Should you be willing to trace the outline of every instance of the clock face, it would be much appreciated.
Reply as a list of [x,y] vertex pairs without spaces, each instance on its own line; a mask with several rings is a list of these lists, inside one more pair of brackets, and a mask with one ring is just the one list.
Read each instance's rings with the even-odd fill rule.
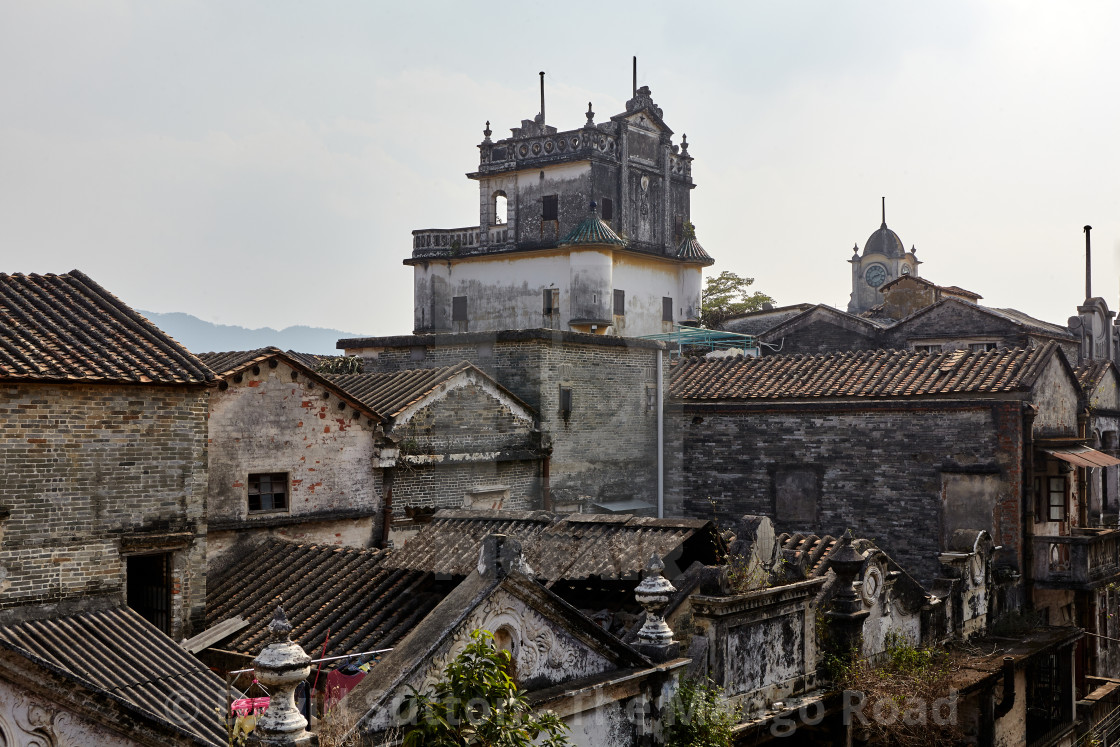
[[901,274],[904,276],[910,275],[911,271],[910,267],[907,265],[902,265],[901,270]]
[[865,281],[872,287],[877,288],[883,284],[886,280],[887,274],[886,268],[880,264],[872,264],[865,272]]

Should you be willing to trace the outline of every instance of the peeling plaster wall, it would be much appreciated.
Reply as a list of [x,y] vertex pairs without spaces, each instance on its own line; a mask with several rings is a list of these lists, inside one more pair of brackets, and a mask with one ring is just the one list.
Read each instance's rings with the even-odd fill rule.
[[[417,263],[414,268],[414,331],[473,332],[542,328],[568,329],[573,320],[601,320],[599,331],[632,337],[671,331],[671,324],[663,323],[662,297],[674,298],[674,318],[679,321],[696,318],[700,302],[701,268],[661,257],[604,249],[583,249],[573,248],[466,257]],[[467,321],[451,321],[452,297],[467,297]],[[613,290],[626,291],[626,315],[613,318]],[[544,314],[544,292],[550,288],[558,291],[556,314]]]
[[1051,360],[1033,388],[1033,401],[1039,410],[1035,423],[1036,434],[1040,436],[1078,436],[1078,404],[1080,397],[1080,391],[1076,382],[1060,361],[1056,357]]
[[3,522],[3,545],[0,549],[0,609],[64,601],[80,605],[108,595],[124,599],[127,569],[121,544],[132,539],[151,542],[145,551],[160,550],[159,538],[169,534],[189,534],[185,550],[177,540],[173,558],[171,633],[176,638],[188,633],[192,620],[201,620],[205,599],[207,445],[205,416],[207,391],[206,387],[8,384],[0,389],[0,437],[4,451],[4,469],[0,471],[0,505],[11,508],[11,516]]
[[[630,344],[614,338],[556,332],[525,331],[475,335],[417,336],[371,340],[367,347],[347,348],[347,355],[362,355],[367,371],[389,371],[446,366],[467,359],[538,411],[541,429],[551,441],[550,480],[552,497],[557,509],[577,511],[587,500],[620,496],[637,497],[652,503],[656,500],[656,409],[648,405],[655,393],[657,351],[647,343]],[[567,419],[560,413],[560,388],[572,388],[573,411]],[[669,355],[662,355],[666,383]]]
[[13,747],[34,746],[76,747],[82,745],[97,745],[103,747],[139,747],[143,744],[108,729],[92,720],[69,711],[59,709],[57,704],[36,696],[28,691],[9,682],[0,681],[0,744]]
[[[215,523],[242,522],[238,529],[251,530],[255,521],[263,524],[287,517],[314,520],[330,519],[332,514],[366,513],[369,517],[357,534],[366,534],[360,546],[366,546],[382,506],[380,470],[373,470],[374,428],[369,418],[348,407],[339,410],[340,400],[332,394],[324,397],[325,391],[282,362],[275,369],[262,364],[257,375],[248,369],[240,383],[230,381],[228,389],[212,391],[209,412],[209,521]],[[287,473],[290,505],[288,511],[248,513],[248,474]],[[334,544],[329,525],[317,528],[305,526],[315,540]]]

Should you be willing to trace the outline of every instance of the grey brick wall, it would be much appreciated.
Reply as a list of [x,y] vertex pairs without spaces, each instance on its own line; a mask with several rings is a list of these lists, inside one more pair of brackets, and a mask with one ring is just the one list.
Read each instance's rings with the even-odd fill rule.
[[73,602],[83,597],[124,597],[125,565],[121,550],[122,540],[159,550],[159,537],[177,533],[191,533],[187,549],[175,551],[173,575],[173,636],[183,635],[201,618],[205,599],[206,388],[199,387],[25,384],[0,385],[0,435],[4,469],[0,471],[0,504],[11,509],[0,541],[0,611],[35,603]]
[[[997,543],[1007,548],[996,561],[1017,565],[1022,528],[1018,509],[1021,493],[1021,418],[1019,401],[951,405],[944,403],[879,406],[780,405],[727,407],[675,404],[667,417],[669,475],[667,512],[698,518],[717,517],[724,526],[745,513],[773,516],[778,531],[798,531],[837,535],[850,528],[857,536],[871,539],[914,575],[926,581],[939,575],[942,473],[979,473],[999,475],[999,500],[979,512],[990,518],[989,530]],[[783,520],[799,507],[776,506],[778,485],[802,485],[812,492],[814,481],[818,491],[814,520]],[[780,482],[782,474],[800,478]]]

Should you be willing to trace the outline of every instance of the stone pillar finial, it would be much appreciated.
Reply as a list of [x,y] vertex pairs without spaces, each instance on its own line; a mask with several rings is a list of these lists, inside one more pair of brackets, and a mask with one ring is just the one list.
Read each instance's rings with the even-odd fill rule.
[[828,557],[829,568],[835,573],[837,590],[832,602],[832,608],[825,615],[831,628],[837,653],[845,654],[860,647],[863,623],[869,615],[869,610],[865,609],[857,584],[862,583],[856,579],[861,575],[867,557],[853,546],[853,538],[850,528],[841,539],[839,545]]
[[269,695],[269,706],[258,721],[248,740],[248,744],[272,747],[310,747],[319,743],[317,737],[306,730],[307,721],[295,706],[294,688],[311,673],[310,658],[302,648],[290,639],[292,628],[283,611],[282,607],[278,606],[268,627],[270,641],[252,662],[258,682],[266,689]]
[[588,109],[586,115],[586,120],[585,127],[590,128],[594,128],[594,118],[595,114],[592,108],[592,104],[589,100]]
[[664,564],[655,552],[647,564],[644,573],[644,578],[635,590],[635,598],[645,611],[645,622],[638,632],[636,648],[654,661],[665,661],[679,655],[679,644],[673,640],[673,632],[664,619],[664,613],[672,594],[676,592],[676,588],[663,576]]
[[486,120],[486,125],[483,132],[484,136],[484,142],[491,142],[491,138],[492,132],[490,128],[490,122]]

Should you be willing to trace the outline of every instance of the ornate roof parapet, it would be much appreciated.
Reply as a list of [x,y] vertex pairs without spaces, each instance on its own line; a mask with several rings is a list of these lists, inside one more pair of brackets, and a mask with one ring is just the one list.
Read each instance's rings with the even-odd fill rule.
[[673,631],[665,621],[664,612],[672,596],[677,590],[670,581],[663,576],[664,564],[655,552],[651,557],[644,571],[644,578],[635,590],[635,598],[645,611],[645,622],[638,632],[636,648],[654,661],[666,661],[676,657],[679,653],[680,644],[673,640]]
[[318,744],[318,738],[306,730],[308,722],[295,706],[294,688],[310,674],[310,658],[299,645],[291,641],[292,626],[287,620],[282,607],[278,606],[273,619],[268,628],[270,641],[253,661],[257,680],[269,692],[269,704],[267,710],[258,720],[255,728],[248,740],[248,744],[272,747],[309,747]]
[[653,111],[659,118],[663,118],[663,112],[661,108],[656,106],[652,100],[651,91],[648,86],[641,86],[635,93],[634,97],[626,102],[626,113],[633,113],[647,109]]

